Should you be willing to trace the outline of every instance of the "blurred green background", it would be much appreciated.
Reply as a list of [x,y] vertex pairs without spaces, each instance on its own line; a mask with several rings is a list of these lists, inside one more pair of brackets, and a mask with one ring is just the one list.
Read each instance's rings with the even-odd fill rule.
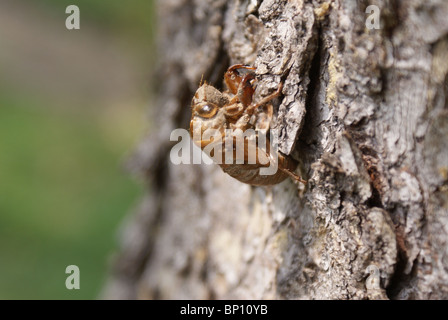
[[[150,99],[149,86],[153,47],[153,0],[28,0],[1,0],[0,5],[0,299],[94,299],[100,296],[112,255],[117,246],[117,231],[125,216],[137,203],[142,187],[123,170],[125,159],[144,133],[146,125],[146,109]],[[73,3],[80,8],[81,30],[67,30],[65,8]],[[65,268],[72,263],[80,268],[80,290],[67,290]]]

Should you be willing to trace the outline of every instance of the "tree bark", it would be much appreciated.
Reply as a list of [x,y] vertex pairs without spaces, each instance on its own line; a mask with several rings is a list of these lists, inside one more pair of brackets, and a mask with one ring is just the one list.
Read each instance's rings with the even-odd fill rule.
[[[156,74],[156,98],[151,107],[151,130],[138,149],[130,164],[131,169],[144,175],[148,185],[146,196],[121,233],[121,246],[104,292],[105,298],[239,299],[448,299],[448,97],[448,2],[419,0],[335,1],[237,0],[171,0],[158,2],[159,59]],[[225,175],[217,165],[175,165],[170,162],[170,134],[173,129],[189,127],[191,99],[202,77],[220,89],[225,68],[237,62],[257,66],[257,87],[255,99],[259,99],[284,82],[283,93],[276,107],[276,120],[273,128],[278,134],[280,151],[298,160],[301,174],[308,182],[306,186],[288,180],[272,187],[251,187]],[[380,29],[366,28],[366,7],[376,5],[380,10]]]

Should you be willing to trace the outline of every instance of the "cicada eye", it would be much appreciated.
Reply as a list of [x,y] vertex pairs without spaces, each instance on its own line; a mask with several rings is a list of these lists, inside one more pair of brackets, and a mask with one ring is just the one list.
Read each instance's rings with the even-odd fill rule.
[[198,108],[197,109],[197,113],[200,117],[209,118],[213,117],[217,112],[218,111],[218,107],[213,104],[209,103],[210,104],[206,104]]

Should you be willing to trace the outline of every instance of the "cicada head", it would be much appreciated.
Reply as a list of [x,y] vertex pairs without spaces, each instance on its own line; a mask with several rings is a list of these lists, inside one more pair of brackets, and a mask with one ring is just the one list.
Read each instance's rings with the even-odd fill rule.
[[204,143],[194,138],[197,137],[201,137],[206,130],[211,129],[218,130],[223,132],[226,127],[226,118],[224,114],[223,108],[229,101],[228,97],[212,86],[204,83],[196,92],[192,100],[191,109],[192,115],[190,123],[190,134],[197,145],[203,147]]
[[192,117],[198,116],[205,119],[210,119],[214,117],[218,111],[222,107],[229,102],[227,97],[218,90],[212,86],[207,84],[203,84],[196,92],[192,100],[191,109],[192,107]]

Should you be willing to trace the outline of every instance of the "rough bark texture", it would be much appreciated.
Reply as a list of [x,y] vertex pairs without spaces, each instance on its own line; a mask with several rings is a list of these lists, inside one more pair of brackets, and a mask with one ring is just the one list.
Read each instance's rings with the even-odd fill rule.
[[[157,72],[157,99],[152,105],[153,123],[149,136],[143,141],[131,163],[132,168],[145,175],[148,191],[140,207],[130,218],[122,232],[121,246],[104,293],[105,298],[278,299],[431,299],[448,298],[448,93],[448,2],[417,0],[350,1],[220,0],[171,0],[159,2],[159,38],[160,60]],[[190,115],[189,105],[201,77],[221,88],[224,69],[235,62],[257,66],[258,82],[256,98],[261,98],[283,81],[284,89],[277,105],[275,129],[278,133],[280,150],[298,160],[301,174],[309,181],[306,187],[288,180],[270,188],[245,185],[225,175],[217,165],[172,165],[169,156],[171,131],[176,128],[187,128]],[[376,4],[381,10],[380,30],[366,28],[366,6]],[[380,279],[380,289],[366,289],[367,267],[376,265]]]

